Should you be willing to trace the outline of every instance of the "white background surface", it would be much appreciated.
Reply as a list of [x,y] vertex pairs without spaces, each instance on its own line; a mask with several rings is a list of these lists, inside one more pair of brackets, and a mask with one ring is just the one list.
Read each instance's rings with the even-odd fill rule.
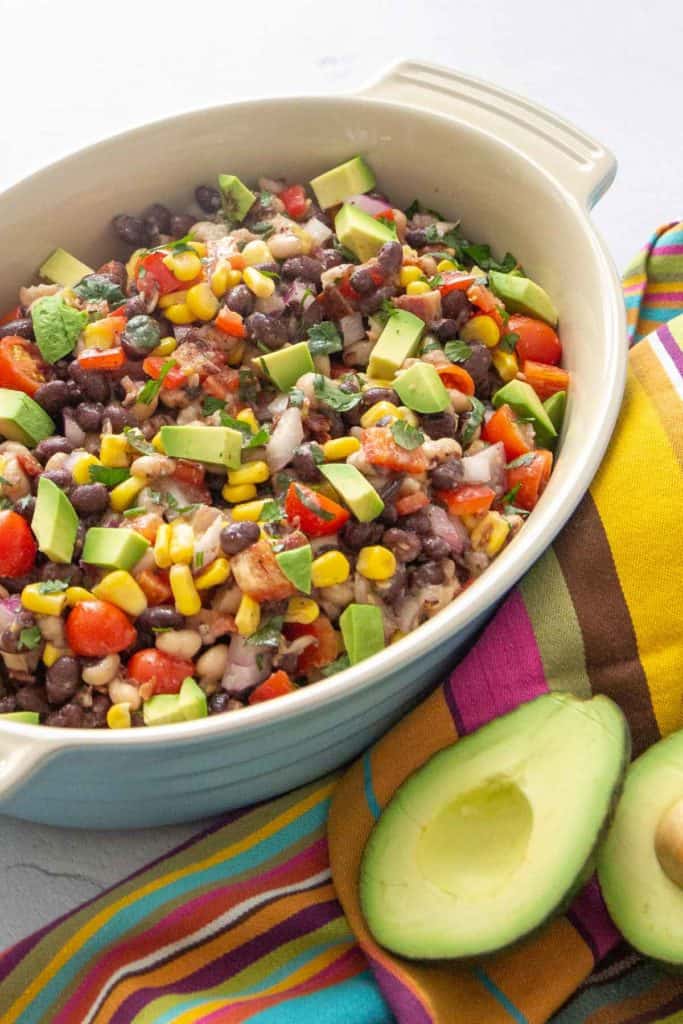
[[[595,219],[621,269],[659,223],[683,217],[683,7],[678,0],[574,0],[571,4],[534,0],[361,0],[288,0],[177,2],[0,0],[1,84],[0,190],[62,155],[128,127],[185,110],[260,95],[354,91],[400,58],[413,57],[450,65],[529,96],[576,123],[616,152],[620,166],[616,183],[596,208]],[[85,833],[41,827],[0,817],[0,947],[7,945],[191,835],[196,825],[133,833]]]

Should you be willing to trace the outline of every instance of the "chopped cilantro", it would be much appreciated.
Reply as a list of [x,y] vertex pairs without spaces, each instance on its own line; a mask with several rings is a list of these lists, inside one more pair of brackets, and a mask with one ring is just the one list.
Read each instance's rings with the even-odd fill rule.
[[283,616],[274,616],[269,619],[254,633],[246,640],[247,644],[258,646],[264,646],[277,647],[279,643],[284,620]]
[[427,213],[437,218],[437,220],[444,220],[443,216],[438,212],[432,209],[424,207],[416,197],[404,211],[408,219],[412,219],[417,213]]
[[106,301],[111,309],[115,309],[126,301],[122,289],[108,277],[104,275],[95,273],[87,276],[74,286],[73,290],[82,300],[95,302]]
[[466,421],[461,436],[462,445],[466,446],[472,441],[477,430],[483,422],[485,410],[484,404],[474,396],[471,396],[470,400],[472,407],[470,411],[466,416]]
[[225,408],[225,401],[213,396],[206,396],[203,401],[202,406],[202,414],[205,416],[209,416],[216,412]]
[[273,499],[267,499],[263,505],[259,517],[259,521],[266,523],[272,523],[280,521],[285,518],[285,514],[284,509],[280,503]]
[[330,676],[349,667],[350,665],[350,661],[347,653],[344,653],[334,661],[321,669],[321,674],[325,677]]
[[396,315],[400,312],[399,308],[394,305],[390,300],[385,298],[382,301],[380,308],[373,316],[385,325],[390,318]]
[[202,550],[195,553],[194,562],[194,566],[198,569],[203,567],[204,563],[205,554]]
[[69,581],[54,579],[44,581],[39,584],[38,588],[39,594],[61,593],[65,592],[69,586]]
[[137,506],[123,511],[123,516],[127,518],[133,518],[146,512],[146,509],[142,506]]
[[176,360],[170,359],[164,362],[161,368],[158,379],[149,379],[138,394],[136,400],[137,403],[148,405],[152,403],[157,397],[170,370],[176,366]]
[[471,346],[466,342],[456,339],[446,343],[444,350],[447,357],[452,363],[461,363],[469,359],[472,354]]
[[501,505],[506,506],[512,505],[521,487],[521,481],[513,486],[501,499]]
[[272,235],[275,230],[271,222],[267,221],[260,221],[250,226],[249,230],[256,234],[260,235],[264,239],[266,239]]
[[443,277],[439,272],[433,277],[428,280],[429,287],[433,290],[438,289],[443,283]]
[[517,343],[520,337],[518,333],[514,332],[507,332],[500,337],[499,348],[503,351],[513,353]]
[[19,646],[27,650],[32,650],[39,646],[42,641],[42,635],[38,625],[32,627],[21,629],[19,636]]
[[534,460],[535,456],[535,452],[531,451],[523,454],[506,464],[506,469],[520,468],[531,464]]
[[294,407],[302,408],[305,396],[303,391],[298,388],[294,387],[289,390],[289,404]]
[[345,412],[354,408],[361,400],[361,393],[353,393],[343,392],[325,377],[321,374],[316,374],[314,380],[314,392],[319,401],[331,408],[339,412]]
[[153,446],[144,436],[140,428],[136,427],[124,426],[124,434],[130,447],[141,454],[150,455],[158,454]]
[[414,450],[424,443],[425,436],[419,428],[415,427],[403,420],[395,420],[391,425],[391,433],[397,445],[407,450]]
[[95,483],[101,483],[110,488],[114,487],[121,483],[130,477],[130,473],[128,469],[124,467],[111,467],[92,465],[89,469],[90,480]]
[[221,421],[222,425],[239,431],[242,435],[242,447],[248,449],[263,446],[268,442],[270,435],[269,429],[265,424],[260,426],[259,430],[253,433],[248,423],[239,420],[232,417],[225,412],[221,412]]
[[327,355],[342,351],[343,345],[341,336],[335,324],[331,321],[324,321],[308,328],[308,346],[312,356],[321,355]]

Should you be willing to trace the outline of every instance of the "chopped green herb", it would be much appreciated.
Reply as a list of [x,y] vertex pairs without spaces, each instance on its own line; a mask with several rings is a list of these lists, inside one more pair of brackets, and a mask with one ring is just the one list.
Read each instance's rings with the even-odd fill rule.
[[259,521],[266,523],[272,523],[280,521],[285,518],[285,514],[284,509],[281,504],[273,499],[267,499],[263,505],[259,517]]
[[427,213],[435,217],[441,221],[445,218],[440,213],[432,209],[424,207],[416,197],[404,211],[408,219],[412,219],[417,213]]
[[234,418],[224,412],[221,412],[221,424],[232,429],[237,430],[242,434],[242,447],[248,449],[262,446],[266,444],[270,437],[270,431],[266,425],[261,425],[258,431],[253,433],[248,423]]
[[515,351],[516,345],[520,337],[518,333],[514,332],[507,332],[500,337],[499,348],[503,351],[511,353]]
[[225,408],[225,401],[213,396],[206,396],[203,401],[202,406],[202,414],[205,416],[209,416],[216,412]]
[[324,453],[322,447],[316,442],[311,442],[309,447],[313,460],[316,465],[320,465],[325,462],[325,458]]
[[114,487],[121,483],[130,477],[130,473],[128,469],[123,467],[111,467],[92,465],[89,469],[90,480],[95,483],[101,483],[110,488]]
[[392,217],[385,215],[378,215],[375,219],[393,231],[395,237],[397,233],[396,225]]
[[320,519],[329,522],[335,518],[333,513],[326,509],[320,504],[310,497],[308,491],[303,489],[299,486],[295,484],[295,489],[296,497],[306,509],[314,514]]
[[64,593],[70,585],[68,581],[55,579],[41,582],[38,587],[39,594]]
[[204,563],[205,554],[203,551],[195,552],[194,562],[195,568],[199,569],[203,567]]
[[182,252],[193,248],[188,243],[193,240],[192,234],[188,232],[188,234],[174,241],[161,244],[155,247],[147,249],[146,252],[149,253],[169,250],[175,252]]
[[264,276],[270,279],[276,280],[280,280],[280,273],[266,269],[261,269],[259,272]]
[[265,221],[260,221],[250,226],[249,230],[256,234],[260,235],[264,239],[266,239],[272,235],[275,230],[271,222]]
[[350,665],[350,661],[347,653],[344,653],[334,661],[321,669],[321,673],[324,677],[328,677],[351,666]]
[[141,454],[150,455],[158,454],[151,443],[145,438],[140,428],[136,427],[125,426],[123,431],[129,445],[133,449]]
[[401,311],[387,298],[383,299],[379,310],[373,314],[374,318],[378,319],[384,326],[390,318],[396,315]]
[[344,392],[337,388],[334,384],[321,374],[316,374],[314,380],[314,392],[319,401],[331,408],[339,412],[344,412],[352,409],[361,401],[361,394]]
[[438,289],[443,283],[443,276],[438,272],[435,276],[428,280],[429,287],[433,290]]
[[8,498],[4,497],[0,497],[0,510],[4,510],[12,508],[12,503]]
[[239,370],[239,397],[244,402],[251,403],[256,400],[258,393],[258,381],[253,371],[243,368]]
[[38,625],[32,627],[21,629],[19,636],[19,643],[20,647],[28,650],[32,650],[39,646],[42,641],[42,635]]
[[447,357],[452,363],[462,363],[468,360],[472,354],[472,349],[470,345],[463,341],[456,339],[446,343],[444,350]]
[[470,400],[472,408],[466,415],[466,421],[461,436],[462,445],[467,446],[473,439],[477,429],[481,426],[484,418],[485,408],[484,404],[474,396],[470,396]]
[[475,244],[463,242],[463,250],[468,259],[485,271],[491,270],[508,273],[517,266],[517,261],[511,253],[507,252],[502,261],[498,261],[492,256],[490,246],[483,244]]
[[535,452],[527,452],[506,464],[506,469],[520,468],[531,464],[534,460],[535,456]]
[[521,481],[512,487],[501,499],[502,506],[512,505],[521,487]]
[[525,517],[529,515],[529,510],[525,509],[512,505],[505,505],[503,510],[506,515],[518,515],[522,517]]
[[295,408],[302,408],[305,396],[303,391],[298,388],[294,387],[289,390],[289,404]]
[[123,516],[127,518],[133,518],[146,512],[146,509],[142,506],[137,506],[123,511]]
[[86,277],[72,289],[82,300],[96,302],[106,301],[111,309],[115,309],[125,302],[125,297],[120,287],[107,276],[95,273]]
[[254,633],[247,639],[246,643],[255,646],[264,646],[277,647],[279,643],[284,620],[283,616],[274,616],[269,619]]
[[397,445],[407,450],[414,450],[424,443],[426,437],[419,428],[415,427],[403,420],[395,420],[391,425],[391,433]]
[[258,193],[257,198],[259,202],[262,206],[268,206],[272,201],[273,197],[273,193],[268,190],[263,189]]
[[159,376],[156,380],[152,379],[148,380],[137,396],[136,403],[149,405],[156,399],[170,370],[176,366],[176,359],[169,359],[164,362],[161,368]]
[[330,321],[324,321],[308,328],[308,346],[312,356],[327,355],[342,351],[343,345],[342,338],[335,324]]

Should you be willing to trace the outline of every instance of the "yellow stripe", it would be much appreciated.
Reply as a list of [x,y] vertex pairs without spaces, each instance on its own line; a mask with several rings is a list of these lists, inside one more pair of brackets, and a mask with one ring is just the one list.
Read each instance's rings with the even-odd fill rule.
[[668,280],[657,282],[649,282],[647,288],[648,293],[656,293],[674,291],[683,289],[683,279],[679,279],[675,280]]
[[[662,528],[662,509],[673,515],[672,497],[683,485],[682,475],[656,409],[631,369],[621,417],[621,428],[616,431],[609,454],[591,488],[610,546],[618,575],[634,626],[641,662],[647,677],[654,711],[660,731],[665,734],[680,726],[682,683],[680,666],[683,662],[683,632],[676,628],[672,610],[681,607],[680,556],[680,531]],[[648,564],[648,559],[656,544],[657,565]]]
[[[323,799],[330,795],[337,783],[333,780],[256,831],[238,842],[197,863],[190,863],[187,867],[154,879],[135,894],[136,901],[186,876],[197,873],[216,865],[250,849],[289,824]],[[90,920],[85,926],[75,933],[31,983],[20,998],[6,1013],[2,1024],[14,1024],[20,1015],[42,989],[81,947],[119,911],[130,904],[130,894],[126,893],[120,900],[106,908]]]

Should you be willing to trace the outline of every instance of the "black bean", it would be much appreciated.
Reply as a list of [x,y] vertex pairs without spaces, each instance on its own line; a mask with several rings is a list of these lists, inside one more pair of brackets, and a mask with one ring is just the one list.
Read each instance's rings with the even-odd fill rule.
[[113,227],[120,239],[129,245],[136,247],[145,245],[147,241],[147,232],[145,224],[142,218],[137,217],[126,214],[119,214],[113,218],[112,223]]
[[195,222],[195,217],[185,214],[176,214],[171,216],[170,229],[170,233],[173,237],[178,238],[182,237],[189,233]]
[[200,185],[195,190],[195,197],[198,204],[205,213],[211,214],[215,213],[220,209],[222,204],[219,190],[211,186],[205,185]]
[[342,264],[343,259],[340,253],[333,248],[321,250],[319,257],[323,270],[327,270]]
[[147,312],[147,305],[144,297],[139,293],[128,298],[124,306],[123,314],[130,319]]
[[20,515],[30,524],[32,520],[35,509],[36,499],[31,495],[26,495],[17,501],[14,506],[14,511]]
[[238,284],[229,291],[226,300],[226,304],[230,310],[246,318],[252,312],[254,305],[254,297],[245,284]]
[[450,318],[444,318],[430,323],[430,328],[436,335],[440,341],[447,341],[456,338],[459,330],[459,325],[457,320]]
[[111,705],[111,701],[106,693],[98,692],[94,692],[92,696],[92,706],[88,715],[88,726],[92,728],[102,728],[106,726],[106,721],[107,713]]
[[114,283],[118,285],[121,290],[125,291],[127,280],[127,273],[125,264],[118,260],[111,260],[99,267],[96,272],[96,275],[106,277]]
[[472,308],[467,299],[465,292],[460,290],[455,289],[447,293],[442,299],[442,311],[443,317],[455,320],[459,329],[467,319]]
[[68,703],[61,708],[49,714],[44,724],[56,727],[81,728],[85,725],[86,714],[83,708],[76,704],[72,703]]
[[136,620],[136,626],[140,629],[151,633],[156,629],[178,629],[182,628],[184,621],[184,617],[171,606],[166,606],[158,605],[158,606],[147,608]]
[[323,269],[323,264],[321,260],[308,256],[296,256],[286,259],[282,265],[281,272],[281,276],[286,279],[300,279],[314,283],[319,286]]
[[316,301],[312,302],[304,309],[301,322],[303,329],[307,329],[309,327],[322,321],[323,319],[323,310],[320,303]]
[[34,455],[44,464],[54,455],[58,453],[70,453],[74,450],[74,446],[69,440],[62,436],[57,435],[40,441],[34,450]]
[[92,433],[99,432],[102,424],[103,408],[102,404],[97,402],[85,402],[76,407],[74,413],[74,417],[81,429],[88,433]]
[[21,317],[13,320],[5,324],[0,326],[0,338],[18,336],[30,340],[34,339],[33,323],[31,317]]
[[436,467],[431,473],[430,480],[433,487],[439,490],[447,490],[455,488],[463,480],[463,471],[462,460],[458,458],[452,457]]
[[425,511],[421,510],[408,516],[402,517],[402,525],[406,530],[413,531],[421,536],[429,535],[432,531],[432,524],[430,519]]
[[396,604],[405,594],[407,573],[405,567],[399,563],[392,577],[386,582],[375,584],[376,589],[384,601],[389,604]]
[[78,658],[66,655],[61,657],[48,668],[46,675],[46,686],[47,698],[50,704],[62,704],[73,697],[78,687],[80,680],[80,671]]
[[385,277],[389,277],[399,272],[402,264],[403,252],[401,244],[397,241],[384,243],[377,255],[378,264]]
[[49,709],[44,688],[42,686],[30,685],[24,685],[16,691],[16,703],[19,710],[36,712],[40,714],[47,714]]
[[259,539],[260,533],[259,527],[256,523],[249,521],[241,521],[239,522],[234,522],[223,528],[220,535],[220,541],[223,552],[228,555],[234,555],[242,551],[254,543]]
[[422,538],[422,553],[429,559],[438,561],[448,556],[450,552],[449,544],[440,537],[432,536]]
[[110,389],[109,382],[105,374],[94,371],[85,371],[75,359],[71,364],[69,371],[71,378],[76,384],[84,396],[90,401],[104,403],[108,401]]
[[349,280],[350,285],[361,295],[369,295],[377,289],[378,285],[368,267],[361,266],[352,273]]
[[143,211],[143,217],[147,231],[149,240],[156,243],[160,234],[169,234],[171,227],[171,212],[167,207],[160,203],[153,203]]
[[83,523],[79,521],[77,528],[76,538],[74,546],[73,556],[72,557],[74,561],[78,561],[81,556],[85,539],[86,529]]
[[315,483],[321,480],[321,474],[313,456],[310,444],[303,444],[297,449],[292,462],[292,467],[298,478],[302,481],[308,483]]
[[422,547],[420,539],[416,534],[400,528],[392,527],[384,532],[381,543],[391,550],[399,562],[409,562],[414,560],[419,556]]
[[76,486],[70,494],[70,499],[73,506],[80,515],[98,515],[104,512],[109,505],[109,492],[104,484],[99,483]]
[[62,490],[70,488],[73,482],[71,474],[67,470],[61,469],[57,469],[55,470],[50,470],[43,473],[42,476],[51,481]]
[[17,708],[17,704],[16,697],[13,693],[9,695],[6,695],[0,698],[0,714],[13,713]]
[[61,380],[54,380],[41,385],[33,396],[35,401],[50,415],[55,415],[68,403],[69,391],[67,383]]
[[344,423],[340,414],[327,406],[324,412],[320,411],[310,410],[304,419],[304,427],[310,436],[319,443],[324,443],[331,438],[341,437],[346,433]]
[[471,350],[471,354],[466,361],[461,364],[473,378],[477,392],[489,382],[489,373],[492,361],[491,352],[486,346],[478,342],[475,342],[470,344]]
[[392,298],[398,294],[398,289],[392,285],[384,285],[369,296],[363,296],[357,303],[359,311],[365,315],[371,315],[376,312],[381,308],[383,302]]
[[421,248],[427,244],[427,231],[423,228],[409,228],[406,230],[405,239],[407,244],[413,248],[417,249]]
[[280,267],[278,263],[270,261],[272,262],[266,262],[254,264],[255,269],[261,272],[265,272],[268,274],[280,274]]
[[437,439],[446,437],[454,438],[457,427],[457,422],[456,417],[451,412],[444,412],[432,414],[425,414],[421,416],[421,425],[425,434],[432,439]]
[[219,690],[211,696],[209,700],[209,714],[217,714],[232,711],[242,707],[242,703],[231,696],[223,690]]
[[272,315],[256,312],[247,317],[246,326],[250,336],[272,350],[281,348],[287,340],[287,326],[285,322]]
[[359,405],[365,411],[377,403],[383,401],[389,402],[396,405],[400,405],[400,400],[397,394],[393,389],[380,387],[372,387],[364,391]]
[[367,522],[363,523],[351,521],[348,521],[342,528],[339,535],[340,540],[345,547],[351,551],[357,551],[366,546],[377,544],[382,536],[384,528],[380,522]]
[[107,405],[103,410],[102,419],[104,424],[108,422],[113,433],[120,433],[126,425],[131,425],[135,420],[134,414],[120,405]]
[[414,588],[421,588],[430,585],[437,585],[443,583],[445,577],[442,562],[428,561],[414,569],[411,574],[411,583]]

